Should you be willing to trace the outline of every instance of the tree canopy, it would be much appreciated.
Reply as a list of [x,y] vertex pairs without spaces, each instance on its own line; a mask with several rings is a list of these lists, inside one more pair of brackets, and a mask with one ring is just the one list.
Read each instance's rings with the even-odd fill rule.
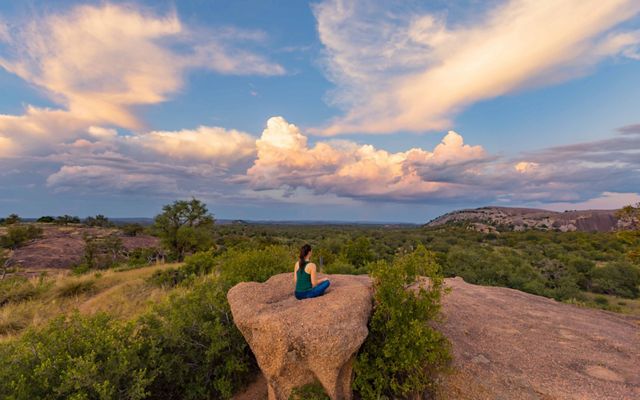
[[188,253],[192,253],[196,251],[209,249],[213,243],[213,238],[212,234],[215,221],[213,215],[209,213],[206,204],[194,198],[190,200],[180,200],[163,207],[163,212],[155,217],[153,228],[172,257],[178,260],[183,260]]

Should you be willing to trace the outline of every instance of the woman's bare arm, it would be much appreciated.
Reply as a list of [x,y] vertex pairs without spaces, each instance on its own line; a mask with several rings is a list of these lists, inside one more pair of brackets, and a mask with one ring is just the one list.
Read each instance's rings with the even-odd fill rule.
[[298,263],[296,263],[294,267],[293,278],[294,276],[294,285],[298,284],[297,283],[297,277]]
[[310,263],[309,265],[308,263],[309,268],[309,272],[311,276],[311,282],[313,287],[317,286],[320,283],[328,279],[325,278],[318,280],[317,273],[317,268],[315,264],[314,263]]

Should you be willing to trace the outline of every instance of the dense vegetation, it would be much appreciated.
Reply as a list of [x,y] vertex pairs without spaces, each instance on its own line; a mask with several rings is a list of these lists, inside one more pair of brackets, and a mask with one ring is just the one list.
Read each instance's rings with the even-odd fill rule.
[[216,229],[216,245],[221,246],[282,244],[290,246],[305,240],[312,243],[317,261],[321,257],[325,272],[368,273],[362,262],[373,260],[392,261],[396,255],[411,252],[421,244],[434,253],[446,277],[461,276],[469,283],[509,287],[559,300],[584,301],[587,292],[631,298],[639,298],[640,272],[639,258],[633,258],[640,245],[640,237],[636,232],[606,233],[529,231],[525,232],[479,233],[461,226],[434,229],[397,226],[330,226],[222,225]]
[[[429,322],[439,319],[440,303],[443,290],[443,280],[440,269],[433,254],[420,245],[413,253],[396,257],[391,264],[382,260],[369,265],[374,283],[374,310],[369,326],[370,332],[358,356],[354,368],[355,374],[354,389],[365,399],[398,398],[423,398],[422,393],[435,391],[435,379],[447,364],[450,358],[448,343],[441,333],[433,328]],[[429,279],[428,285],[420,281],[425,276]]]
[[[227,290],[240,281],[264,281],[274,274],[291,270],[297,248],[306,241],[313,245],[315,259],[325,273],[370,274],[374,281],[374,311],[370,324],[370,334],[356,360],[354,388],[362,399],[407,398],[434,390],[434,373],[444,370],[449,359],[448,341],[429,322],[438,319],[444,276],[462,276],[467,282],[510,287],[560,300],[615,309],[607,294],[632,299],[640,297],[640,271],[638,255],[640,237],[636,231],[617,233],[502,232],[486,234],[473,231],[463,226],[430,229],[414,226],[321,225],[316,226],[231,224],[216,226],[205,205],[195,199],[166,206],[151,228],[160,236],[167,252],[175,259],[185,258],[185,262],[171,266],[146,267],[145,274],[135,274],[136,259],[118,260],[114,250],[120,246],[115,237],[87,238],[89,272],[80,277],[27,279],[14,274],[0,281],[0,335],[8,335],[0,345],[0,397],[8,399],[177,399],[228,398],[253,378],[257,369],[253,355],[233,323],[226,297]],[[18,216],[9,216],[2,240],[10,250],[39,235],[37,226],[22,223]],[[296,398],[325,398],[321,390],[313,386],[296,392]],[[93,295],[100,299],[91,312],[77,306],[83,298],[89,304]],[[87,221],[94,226],[110,226],[108,219],[98,216]],[[118,267],[125,272],[91,272],[93,268]],[[123,294],[117,304],[104,295],[116,292]],[[127,273],[136,280],[113,284]],[[122,228],[136,236],[141,226]],[[41,307],[60,310],[57,317]],[[424,285],[421,276],[429,277],[430,285]]]

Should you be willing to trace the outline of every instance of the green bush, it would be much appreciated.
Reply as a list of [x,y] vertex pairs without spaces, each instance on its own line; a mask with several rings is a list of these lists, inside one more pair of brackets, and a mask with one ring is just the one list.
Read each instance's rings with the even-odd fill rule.
[[119,227],[125,236],[133,237],[136,236],[143,234],[145,230],[144,226],[138,223],[128,223]]
[[156,378],[149,387],[150,398],[166,400],[177,399],[199,399],[228,398],[252,377],[256,369],[255,362],[242,336],[233,323],[226,295],[226,286],[216,277],[209,276],[195,284],[190,290],[172,295],[168,301],[156,307],[147,315],[141,319],[141,331],[146,337],[154,338],[158,352],[157,358],[158,362],[155,370]]
[[137,333],[132,323],[122,323],[114,320],[104,314],[99,314],[93,317],[82,317],[75,315],[67,319],[61,317],[54,320],[45,328],[40,330],[31,330],[15,341],[0,345],[0,398],[9,400],[62,399],[126,399],[133,400],[146,398],[148,393],[146,388],[154,378],[152,366],[149,360],[153,355],[153,350],[148,341]]
[[[371,264],[371,275],[374,281],[374,310],[369,328],[370,332],[357,358],[354,368],[355,373],[354,388],[363,399],[405,398],[413,395],[417,396],[434,389],[436,374],[444,370],[450,359],[449,344],[446,338],[429,324],[439,317],[443,287],[443,277],[433,254],[420,245],[413,253],[396,258],[392,264],[382,261]],[[422,282],[420,276],[424,276],[430,278],[430,285]]]
[[15,303],[31,299],[37,296],[44,288],[44,284],[42,281],[38,283],[34,283],[26,278],[19,276],[12,276],[0,281],[0,307],[8,303]]
[[162,253],[159,249],[152,247],[141,247],[129,251],[126,258],[126,262],[128,266],[132,268],[150,265],[156,261],[161,258]]
[[147,279],[147,282],[151,284],[159,287],[168,288],[174,287],[180,284],[189,278],[190,276],[183,267],[177,268],[172,268],[174,267],[156,271]]
[[330,400],[330,397],[326,393],[321,385],[317,382],[309,384],[299,388],[295,388],[289,398],[289,400]]
[[189,279],[204,275],[212,272],[216,264],[216,256],[212,251],[199,252],[187,257],[183,266],[176,268],[172,268],[156,271],[148,278],[148,282],[161,287],[173,287]]
[[361,267],[367,263],[375,260],[376,258],[373,252],[372,245],[370,239],[364,236],[361,236],[356,239],[348,241],[341,250],[341,255],[348,263],[357,267]]
[[221,256],[220,265],[220,274],[225,283],[230,287],[240,282],[249,281],[264,282],[270,277],[276,274],[286,272],[292,272],[295,260],[291,251],[284,247],[280,246],[269,246],[264,249],[231,249]]
[[322,272],[328,274],[347,274],[351,275],[366,274],[368,273],[368,263],[359,267],[357,267],[349,263],[344,257],[340,256],[335,261],[328,265],[323,268]]
[[596,293],[615,295],[628,298],[638,298],[640,295],[640,268],[623,262],[609,264],[599,268],[595,268],[592,272],[592,291]]
[[7,228],[7,232],[5,236],[0,237],[0,247],[12,249],[18,248],[29,241],[37,238],[42,235],[42,228],[35,225],[13,225]]
[[602,296],[597,296],[594,298],[594,302],[599,305],[604,306],[609,305],[609,302],[607,298]]

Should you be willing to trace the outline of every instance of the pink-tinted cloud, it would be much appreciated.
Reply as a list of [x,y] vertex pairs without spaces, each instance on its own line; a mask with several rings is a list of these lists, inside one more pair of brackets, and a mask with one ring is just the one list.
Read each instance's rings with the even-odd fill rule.
[[256,151],[255,138],[246,133],[235,130],[228,130],[218,127],[201,126],[194,130],[166,131],[154,131],[128,138],[127,145],[140,147],[142,151],[151,151],[155,154],[176,159],[201,162],[206,161],[222,165],[229,165],[244,161],[253,157]]
[[257,190],[273,189],[285,187],[302,187],[311,189],[318,193],[331,193],[346,197],[369,199],[403,200],[430,196],[435,197],[448,197],[458,185],[454,182],[430,181],[419,176],[417,166],[431,166],[460,165],[474,160],[478,161],[484,159],[486,152],[479,146],[472,146],[464,144],[462,137],[454,132],[449,132],[438,146],[432,151],[414,148],[404,152],[392,153],[367,145],[360,145],[347,141],[318,142],[312,147],[308,146],[306,138],[295,125],[289,123],[281,117],[272,117],[268,122],[266,127],[257,143],[257,158],[254,164],[247,172],[247,177],[251,187]]
[[245,74],[276,75],[285,72],[282,67],[255,53],[236,47],[238,41],[256,39],[237,29],[235,36],[226,32],[204,32],[184,25],[174,13],[156,15],[135,7],[105,3],[100,6],[78,6],[65,13],[51,15],[24,23],[17,22],[11,31],[5,28],[0,36],[10,49],[10,55],[0,57],[0,66],[43,90],[54,101],[62,106],[78,119],[91,121],[94,125],[111,124],[131,129],[140,129],[142,124],[132,111],[132,106],[159,103],[183,87],[183,76],[187,70],[196,68],[209,69],[222,74]]
[[[628,32],[616,27],[640,13],[640,2],[633,0],[507,0],[467,23],[452,26],[443,14],[397,12],[398,8],[365,0],[355,1],[327,0],[314,6],[320,39],[326,48],[326,64],[328,77],[338,85],[332,97],[335,102],[345,108],[346,113],[315,132],[330,135],[353,132],[384,133],[408,130],[417,132],[448,129],[452,116],[467,105],[529,87],[553,84],[587,73],[594,65],[605,58],[618,55],[637,58],[640,35],[637,31]],[[489,8],[497,3],[488,2]]]

